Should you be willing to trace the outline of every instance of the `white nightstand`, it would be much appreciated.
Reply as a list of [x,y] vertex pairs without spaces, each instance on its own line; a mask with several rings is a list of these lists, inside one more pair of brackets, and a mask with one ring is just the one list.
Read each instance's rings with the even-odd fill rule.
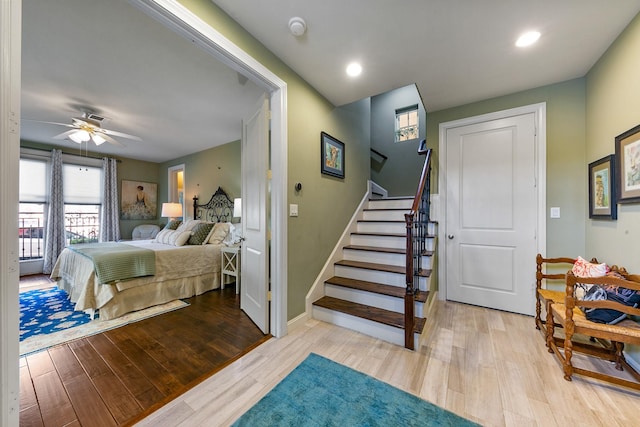
[[237,295],[239,293],[240,281],[240,246],[223,246],[221,249],[221,289],[224,289],[225,276],[232,276],[236,278],[235,286]]

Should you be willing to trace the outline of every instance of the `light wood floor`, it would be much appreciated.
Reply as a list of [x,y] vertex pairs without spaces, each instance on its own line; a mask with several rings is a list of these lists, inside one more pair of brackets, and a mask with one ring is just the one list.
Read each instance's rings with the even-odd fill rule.
[[[431,342],[414,352],[329,324],[312,320],[283,338],[269,340],[218,373],[139,422],[136,426],[227,426],[253,405],[301,362],[311,351],[372,376],[486,426],[640,426],[640,393],[585,378],[575,377],[572,382],[565,381],[556,358],[547,352],[542,336],[535,328],[533,318],[509,313],[449,302],[441,302]],[[600,369],[614,369],[609,364],[601,364]]]

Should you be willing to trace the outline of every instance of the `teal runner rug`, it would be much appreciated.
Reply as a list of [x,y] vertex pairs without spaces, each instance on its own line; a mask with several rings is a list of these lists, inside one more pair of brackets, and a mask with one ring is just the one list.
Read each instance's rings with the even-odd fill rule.
[[318,355],[312,353],[272,390],[235,422],[233,426],[261,427],[284,426],[385,426],[479,426],[477,424],[410,394],[371,377]]

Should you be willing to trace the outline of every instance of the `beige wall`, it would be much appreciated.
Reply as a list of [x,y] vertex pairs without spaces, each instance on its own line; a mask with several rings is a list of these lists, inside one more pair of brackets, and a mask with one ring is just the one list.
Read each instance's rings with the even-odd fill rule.
[[[369,173],[369,103],[364,101],[337,109],[326,100],[259,42],[211,2],[199,0],[185,0],[181,3],[287,83],[288,125],[288,201],[299,205],[299,217],[288,219],[288,319],[293,318],[304,312],[306,295],[344,228],[364,194]],[[345,143],[346,178],[342,180],[320,174],[320,131],[324,131]],[[299,194],[293,190],[296,182],[302,183],[303,189]]]
[[[585,181],[586,177],[585,142],[585,80],[581,78],[445,110],[427,113],[427,136],[428,146],[435,149],[434,192],[437,192],[439,129],[440,123],[542,102],[546,102],[547,116],[547,194],[546,201],[548,207],[561,207],[561,219],[550,219],[547,208],[547,246],[546,255],[551,257],[560,256],[585,256],[585,243],[584,230],[587,212]],[[531,259],[531,265],[533,269],[536,261]],[[586,253],[590,257],[595,255]]]

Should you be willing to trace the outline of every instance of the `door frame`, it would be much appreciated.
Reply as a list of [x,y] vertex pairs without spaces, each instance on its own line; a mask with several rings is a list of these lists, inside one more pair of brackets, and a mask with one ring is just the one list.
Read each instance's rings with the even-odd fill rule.
[[[538,253],[546,253],[546,102],[544,102],[460,119],[439,124],[438,201],[439,207],[438,218],[442,221],[446,220],[447,208],[447,172],[446,168],[447,152],[447,133],[449,129],[495,120],[533,113],[536,131],[535,140],[535,165],[537,196],[537,226],[536,245]],[[438,268],[438,299],[447,300],[447,275],[446,268]],[[447,265],[446,250],[446,244],[438,244],[437,250],[438,262],[441,266]],[[442,223],[443,227],[438,227],[438,241],[445,242],[446,236],[446,226]],[[535,287],[534,277],[532,275],[532,286]],[[534,261],[532,258],[532,269]]]
[[[18,1],[0,1],[0,53],[10,60],[2,64],[0,79],[0,175],[0,211],[0,294],[0,355],[0,425],[18,425],[19,399],[19,350],[18,327],[19,312],[18,299],[19,265],[16,247],[17,237],[17,210],[13,207],[18,205],[18,173],[20,120],[22,3]],[[272,296],[270,315],[271,334],[279,338],[287,334],[287,212],[286,208],[287,166],[287,85],[284,81],[182,5],[176,0],[130,0],[131,4],[200,46],[205,51],[265,89],[269,93],[271,109],[271,228],[271,244],[272,256],[270,260]]]

